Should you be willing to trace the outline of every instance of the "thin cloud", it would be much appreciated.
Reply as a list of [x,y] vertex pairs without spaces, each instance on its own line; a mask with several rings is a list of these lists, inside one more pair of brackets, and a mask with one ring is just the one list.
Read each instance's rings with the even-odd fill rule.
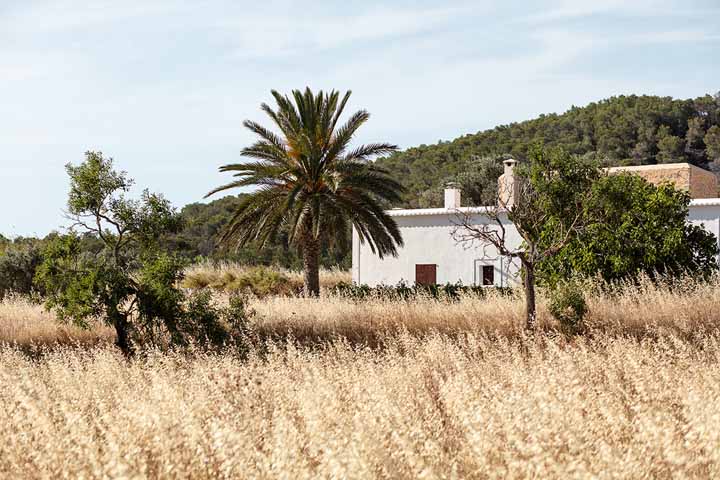
[[18,34],[28,33],[33,34],[60,33],[74,30],[106,26],[115,22],[153,16],[165,15],[182,11],[188,9],[176,1],[158,1],[124,0],[120,2],[107,0],[98,0],[91,2],[75,0],[47,0],[35,2],[23,2],[14,8],[9,9],[0,19],[0,23],[6,31]]
[[520,17],[517,21],[522,23],[537,24],[566,21],[600,15],[637,16],[643,16],[700,15],[708,11],[704,9],[689,9],[685,2],[670,0],[635,0],[631,1],[625,0],[562,0],[548,5],[543,11]]
[[234,56],[241,58],[276,56],[285,56],[312,51],[325,51],[339,48],[429,32],[446,27],[453,21],[471,13],[478,14],[478,10],[467,7],[449,7],[417,10],[383,8],[346,16],[332,15],[310,16],[306,18],[283,18],[270,21],[262,15],[244,15],[240,18],[218,22],[214,26],[220,29],[212,34],[219,35],[237,45]]

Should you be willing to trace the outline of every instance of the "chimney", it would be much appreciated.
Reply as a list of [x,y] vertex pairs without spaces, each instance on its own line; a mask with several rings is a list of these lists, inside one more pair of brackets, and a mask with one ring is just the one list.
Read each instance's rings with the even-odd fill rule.
[[510,210],[514,205],[519,193],[519,184],[516,182],[514,174],[514,169],[517,163],[515,159],[512,158],[504,160],[504,173],[498,178],[498,205],[500,208]]
[[446,187],[444,191],[444,208],[448,210],[452,210],[460,208],[461,204],[461,190],[457,184],[450,183]]

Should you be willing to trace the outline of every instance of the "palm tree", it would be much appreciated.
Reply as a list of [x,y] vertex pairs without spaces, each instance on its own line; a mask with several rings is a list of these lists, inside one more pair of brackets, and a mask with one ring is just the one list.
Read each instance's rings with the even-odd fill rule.
[[246,120],[243,125],[260,138],[255,144],[242,150],[241,155],[253,160],[219,167],[221,172],[234,172],[235,180],[210,192],[206,197],[218,192],[239,187],[254,186],[259,187],[244,198],[219,240],[238,248],[255,241],[262,247],[274,241],[280,232],[286,232],[290,244],[299,249],[303,257],[305,293],[312,296],[319,295],[319,257],[322,248],[336,244],[346,245],[350,225],[354,226],[362,243],[367,241],[372,251],[380,256],[397,255],[397,247],[403,244],[401,234],[395,222],[382,208],[386,203],[399,201],[403,186],[370,161],[375,156],[388,154],[398,150],[395,145],[380,143],[363,145],[350,150],[349,145],[359,127],[368,120],[369,114],[364,109],[357,112],[338,128],[338,122],[352,92],[348,91],[341,100],[337,91],[314,93],[307,87],[304,92],[293,90],[291,98],[272,91],[277,107],[276,111],[263,102],[261,108],[280,131],[280,135],[252,121]]

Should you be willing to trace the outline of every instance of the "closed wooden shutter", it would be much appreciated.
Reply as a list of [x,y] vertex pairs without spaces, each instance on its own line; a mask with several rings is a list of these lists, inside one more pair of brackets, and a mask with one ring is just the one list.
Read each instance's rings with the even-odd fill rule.
[[433,264],[416,264],[415,271],[415,280],[417,284],[422,285],[433,285],[437,283],[437,265]]

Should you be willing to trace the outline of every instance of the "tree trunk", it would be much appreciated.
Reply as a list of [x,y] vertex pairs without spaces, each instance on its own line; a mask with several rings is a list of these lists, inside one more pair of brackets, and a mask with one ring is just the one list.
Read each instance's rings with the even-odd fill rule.
[[307,296],[318,297],[320,292],[319,277],[319,256],[320,246],[318,240],[309,236],[305,241],[303,247],[304,279],[304,291]]
[[536,326],[536,309],[535,286],[535,280],[534,263],[528,262],[523,262],[524,272],[524,286],[526,301],[525,307],[526,313],[526,329],[531,332],[535,330]]
[[116,345],[118,346],[125,357],[132,357],[134,354],[134,349],[130,341],[130,328],[129,323],[125,317],[119,312],[113,312],[111,316],[112,323],[116,331]]

